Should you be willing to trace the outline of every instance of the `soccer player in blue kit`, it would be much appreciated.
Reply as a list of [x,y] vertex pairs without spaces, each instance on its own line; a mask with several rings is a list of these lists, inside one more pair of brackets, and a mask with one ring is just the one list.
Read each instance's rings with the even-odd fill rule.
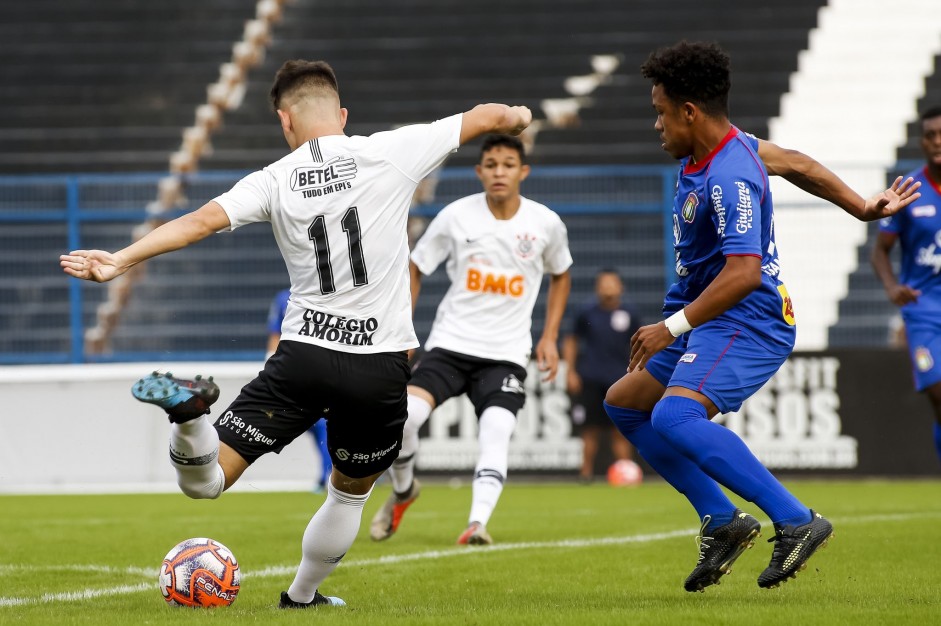
[[758,578],[759,587],[772,588],[794,576],[833,534],[830,522],[797,500],[760,462],[734,432],[710,421],[717,413],[738,410],[745,399],[766,383],[786,360],[795,342],[795,317],[787,290],[780,280],[768,173],[781,175],[798,186],[837,204],[860,220],[886,216],[917,197],[917,184],[897,179],[892,187],[865,201],[828,170],[805,155],[783,149],[737,130],[729,121],[730,57],[715,44],[683,42],[653,53],[640,69],[653,82],[652,101],[663,149],[681,162],[673,212],[677,282],[668,290],[663,309],[666,320],[640,328],[633,337],[628,373],[608,390],[604,407],[618,428],[663,478],[689,499],[701,519],[698,564],[684,584],[686,591],[701,591],[721,578],[760,534],[760,522],[731,503],[720,485],[760,507],[774,523],[776,545],[770,563]]
[[[871,256],[871,262],[891,301],[901,308],[912,365],[916,389],[927,394],[935,416],[934,439],[937,452],[941,458],[941,107],[934,107],[921,114],[921,145],[927,164],[909,175],[922,182],[923,196],[919,202],[910,204],[905,210],[883,220]],[[901,276],[896,278],[888,255],[897,242],[901,245]]]

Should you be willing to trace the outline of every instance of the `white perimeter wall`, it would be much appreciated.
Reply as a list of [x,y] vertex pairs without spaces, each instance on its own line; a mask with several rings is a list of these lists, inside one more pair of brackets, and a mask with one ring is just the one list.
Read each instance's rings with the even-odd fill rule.
[[[771,121],[769,139],[782,146],[803,151],[837,172],[849,185],[865,196],[883,189],[886,169],[895,163],[897,147],[905,143],[907,123],[916,118],[916,100],[924,95],[924,78],[932,72],[934,56],[941,50],[941,0],[833,0],[819,12],[818,28],[810,33],[809,48],[800,54],[797,72],[791,78],[790,91],[782,99],[781,116]],[[828,327],[836,322],[838,302],[847,294],[848,275],[858,267],[857,249],[866,239],[866,226],[829,204],[821,203],[779,178],[771,179],[776,207],[776,233],[782,260],[783,277],[794,300],[798,323],[797,349],[810,350],[826,348]]]
[[[133,381],[156,369],[173,372],[176,376],[213,375],[222,390],[211,416],[215,419],[262,367],[258,363],[149,363],[59,366],[22,366],[0,367],[0,395],[3,412],[0,416],[0,493],[62,493],[178,491],[168,457],[169,424],[161,409],[135,400],[130,392]],[[568,398],[557,382],[565,380],[564,363],[555,384],[543,384],[532,368],[526,382],[527,404],[519,414],[510,455],[510,468],[574,471],[581,463],[581,440],[572,435]],[[477,421],[470,403],[464,396],[444,403],[432,418],[430,435],[423,439],[418,469],[466,471],[468,480],[477,460]],[[312,439],[306,434],[287,446],[280,455],[269,454],[256,461],[232,490],[310,490],[319,476],[319,462]]]
[[[160,408],[138,402],[130,393],[131,384],[138,378],[157,368],[151,363],[96,365],[0,367],[0,395],[3,399],[2,436],[0,440],[0,493],[90,492],[101,491],[176,491],[175,475],[168,461],[169,423]],[[255,464],[235,488],[251,489],[256,481],[268,488],[312,488],[319,468],[311,438],[305,436],[290,445],[279,455],[269,455]],[[198,373],[213,374],[222,389],[214,417],[261,368],[256,364],[188,363],[161,367],[184,377]]]

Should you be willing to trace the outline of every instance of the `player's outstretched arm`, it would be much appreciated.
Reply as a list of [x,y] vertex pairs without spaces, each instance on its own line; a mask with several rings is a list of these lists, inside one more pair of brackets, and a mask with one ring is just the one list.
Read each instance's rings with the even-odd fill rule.
[[98,250],[76,250],[60,257],[60,265],[65,273],[77,278],[98,282],[107,282],[119,276],[138,263],[167,252],[185,247],[229,226],[230,222],[228,216],[219,204],[213,201],[195,211],[162,225],[131,245],[115,253]]
[[491,103],[489,104],[480,104],[463,114],[460,142],[462,145],[484,134],[491,133],[518,135],[529,126],[532,120],[532,113],[526,106],[510,106],[502,104]]
[[919,190],[922,182],[916,182],[910,177],[903,180],[903,176],[898,176],[889,188],[870,197],[866,201],[861,215],[855,217],[863,221],[871,221],[885,217],[891,216],[921,197]]
[[892,215],[920,197],[919,189],[920,185],[911,178],[905,179],[898,177],[889,188],[866,199],[853,190],[833,172],[812,158],[796,150],[785,149],[765,140],[759,140],[758,153],[764,163],[769,174],[781,176],[799,188],[838,206],[851,215],[862,221],[871,221]]
[[536,346],[535,352],[537,365],[540,371],[545,373],[543,382],[549,382],[555,379],[558,369],[559,356],[557,343],[561,324],[571,287],[571,275],[568,270],[560,274],[551,276],[548,290],[545,321],[542,335]]

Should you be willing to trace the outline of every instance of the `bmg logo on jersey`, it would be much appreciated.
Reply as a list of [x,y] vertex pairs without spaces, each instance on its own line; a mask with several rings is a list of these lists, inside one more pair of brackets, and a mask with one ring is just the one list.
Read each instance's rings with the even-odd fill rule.
[[515,297],[522,297],[525,290],[525,278],[521,275],[515,275],[509,276],[503,273],[493,272],[472,268],[468,268],[466,280],[466,289],[471,292],[490,293]]
[[736,180],[735,184],[738,189],[738,202],[737,206],[736,231],[740,234],[744,234],[752,227],[753,217],[753,209],[751,193],[746,183]]

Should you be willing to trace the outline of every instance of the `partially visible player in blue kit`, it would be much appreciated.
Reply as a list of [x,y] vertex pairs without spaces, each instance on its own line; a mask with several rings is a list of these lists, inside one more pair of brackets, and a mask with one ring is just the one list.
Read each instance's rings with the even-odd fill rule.
[[604,403],[608,415],[649,464],[692,503],[702,521],[698,564],[685,583],[686,591],[700,591],[717,582],[761,533],[758,520],[737,508],[722,491],[720,484],[764,511],[774,523],[774,551],[769,565],[757,578],[760,588],[774,587],[794,576],[832,535],[832,525],[787,491],[734,432],[710,421],[718,412],[735,411],[778,370],[791,352],[795,339],[795,320],[790,298],[779,274],[768,173],[781,175],[803,189],[831,201],[858,218],[871,220],[890,214],[917,197],[917,185],[898,179],[891,188],[865,201],[828,170],[810,158],[743,133],[729,122],[730,59],[716,44],[682,43],[652,53],[641,70],[653,82],[652,101],[663,149],[681,162],[673,213],[677,281],[669,290],[663,307],[666,320],[640,328],[632,339],[629,372],[609,389]]
[[[266,359],[274,354],[280,341],[282,324],[285,316],[290,296],[290,289],[284,289],[275,296],[270,305],[267,321],[267,326],[269,334],[266,351]],[[325,418],[321,418],[306,431],[311,435],[320,457],[321,467],[321,472],[314,489],[315,493],[323,493],[326,488],[326,483],[332,470],[332,465],[327,444],[327,435],[326,422]]]
[[[934,439],[937,452],[941,458],[941,107],[934,107],[921,114],[921,145],[927,164],[908,175],[922,182],[922,199],[883,221],[872,252],[871,262],[891,301],[900,307],[911,357],[916,389],[927,394],[935,416]],[[888,255],[898,241],[901,245],[901,265],[900,278],[896,278]]]

